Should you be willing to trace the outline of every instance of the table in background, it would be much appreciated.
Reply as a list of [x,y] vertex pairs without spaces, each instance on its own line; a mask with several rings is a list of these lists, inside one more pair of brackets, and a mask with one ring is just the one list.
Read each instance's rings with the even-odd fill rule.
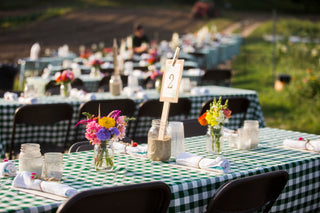
[[[318,191],[320,184],[320,174],[319,170],[320,160],[320,153],[292,150],[282,146],[283,140],[287,138],[296,139],[300,137],[311,139],[320,139],[318,135],[268,128],[261,128],[260,133],[260,143],[258,149],[246,151],[231,149],[225,144],[225,150],[223,156],[229,160],[231,167],[228,174],[220,174],[198,169],[175,165],[173,160],[168,163],[160,162],[153,162],[147,159],[121,154],[115,154],[115,164],[120,170],[112,173],[96,172],[93,166],[93,151],[74,153],[64,155],[64,162],[63,182],[81,191],[92,188],[156,181],[162,181],[169,185],[172,194],[169,212],[203,212],[217,188],[224,183],[237,178],[278,170],[286,170],[289,174],[289,180],[285,188],[272,208],[270,212],[316,212],[320,207],[320,195]],[[10,189],[11,178],[2,178],[0,182],[0,212],[10,211],[29,212],[54,212],[61,202]],[[216,158],[216,156],[206,152],[206,141],[205,136],[199,136],[185,139],[186,151],[200,155],[207,158]],[[14,162],[18,165],[18,161]]]
[[[250,101],[250,105],[246,117],[249,120],[259,120],[260,127],[265,127],[264,117],[261,109],[257,93],[255,91],[225,87],[213,86],[208,86],[209,94],[205,95],[194,95],[186,93],[181,93],[179,97],[185,97],[190,99],[192,103],[191,110],[188,118],[197,118],[199,115],[202,103],[214,97],[219,98],[220,96],[228,98],[229,97],[247,97]],[[62,122],[54,126],[54,131],[50,130],[50,127],[23,127],[18,129],[16,133],[16,141],[40,143],[54,143],[63,144],[64,138],[64,133],[66,129],[66,123]],[[14,113],[17,108],[24,105],[16,101],[7,101],[3,99],[0,99],[0,140],[5,150],[8,148],[10,142]],[[44,104],[57,103],[68,103],[72,105],[74,110],[70,133],[69,142],[74,142],[74,137],[75,129],[74,125],[78,122],[78,108],[83,101],[76,98],[64,98],[60,96],[46,96],[38,98],[38,103]],[[147,118],[141,120],[138,125],[136,133],[136,137],[146,136],[148,131],[151,126],[151,119]],[[231,118],[225,126],[232,129],[237,129],[242,115],[236,115]],[[125,95],[117,96],[113,96],[109,93],[95,93],[97,99],[112,99],[129,98]],[[146,93],[150,99],[159,99],[159,94],[154,90],[145,90]],[[140,105],[144,100],[142,99],[133,99],[136,103],[136,114]],[[84,140],[84,132],[80,132],[77,140]],[[134,128],[129,128],[128,136],[132,136],[133,129]],[[31,131],[34,131],[37,135],[37,137],[32,137]],[[135,121],[131,121],[131,127]],[[83,130],[85,127],[83,124],[82,126]],[[4,151],[2,148],[2,156]]]

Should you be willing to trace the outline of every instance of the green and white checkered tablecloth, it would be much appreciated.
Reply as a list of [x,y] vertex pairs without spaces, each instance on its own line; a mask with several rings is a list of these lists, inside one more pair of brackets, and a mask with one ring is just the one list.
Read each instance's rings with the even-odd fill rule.
[[[110,173],[96,172],[92,164],[93,151],[68,154],[64,155],[64,163],[63,182],[81,191],[92,188],[104,187],[162,180],[170,186],[172,195],[169,212],[203,212],[216,189],[224,183],[233,179],[278,170],[286,170],[289,174],[289,180],[284,190],[272,208],[271,212],[317,212],[320,208],[320,196],[319,192],[320,180],[320,154],[316,153],[289,149],[282,146],[283,140],[287,138],[296,139],[300,137],[311,139],[320,139],[320,135],[316,135],[268,128],[261,128],[260,133],[260,144],[256,150],[245,151],[230,149],[226,143],[223,156],[230,161],[231,167],[229,174],[220,174],[198,169],[175,165],[174,160],[167,162],[153,162],[147,159],[121,154],[115,154],[115,165],[120,169]],[[0,183],[0,212],[54,212],[60,203],[56,201],[10,189],[12,178],[1,178]],[[205,136],[185,138],[186,151],[198,154],[207,158],[216,158],[217,156],[206,153]],[[14,162],[18,165],[18,161]]]
[[[190,99],[192,103],[191,110],[189,118],[194,118],[198,117],[202,103],[207,100],[214,97],[219,98],[219,96],[228,97],[247,97],[250,101],[250,105],[247,114],[246,119],[250,119],[259,120],[261,128],[265,126],[262,110],[260,106],[258,97],[256,92],[251,90],[246,90],[226,87],[212,86],[208,86],[209,94],[205,95],[180,94],[180,97],[186,97]],[[60,122],[51,129],[53,126],[27,127],[23,125],[19,125],[16,134],[15,141],[18,145],[19,142],[50,143],[54,143],[63,144],[64,140],[64,134],[66,127],[66,122]],[[11,137],[11,133],[14,113],[16,109],[22,105],[21,103],[14,101],[7,101],[3,99],[0,99],[0,143],[4,146],[0,150],[1,158],[9,145]],[[74,126],[78,120],[78,109],[80,104],[84,102],[75,98],[63,98],[59,96],[52,96],[50,97],[42,97],[38,98],[38,103],[56,103],[63,102],[71,104],[73,106],[74,112],[69,142],[74,142]],[[148,131],[151,126],[151,118],[143,119],[139,122],[136,133],[137,137],[142,136],[146,136]],[[109,93],[95,93],[98,100],[99,99],[110,99],[129,98],[125,95],[117,96],[113,96]],[[226,127],[234,129],[238,127],[242,115],[238,115],[232,117]],[[150,99],[159,99],[159,94],[154,90],[148,90],[146,93]],[[84,140],[84,125],[83,124],[77,140]],[[143,102],[143,99],[133,99],[136,103],[136,113],[138,110],[139,104]],[[133,128],[129,128],[128,136],[132,136]],[[136,123],[133,121],[130,125],[132,126]],[[174,118],[180,120],[182,118]]]

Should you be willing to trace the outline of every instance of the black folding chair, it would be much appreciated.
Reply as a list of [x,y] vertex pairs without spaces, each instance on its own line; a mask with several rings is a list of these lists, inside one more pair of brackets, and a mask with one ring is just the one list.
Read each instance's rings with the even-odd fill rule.
[[73,144],[72,145],[69,149],[69,153],[84,151],[94,150],[92,149],[94,149],[94,145],[93,145],[88,141],[80,141],[82,142],[77,142]]
[[15,112],[13,123],[12,133],[10,146],[9,153],[9,158],[12,159],[13,152],[16,151],[16,147],[14,147],[15,136],[16,132],[17,124],[25,124],[33,126],[40,126],[53,124],[57,123],[61,121],[67,121],[67,128],[65,132],[65,136],[64,147],[60,147],[56,145],[52,146],[51,148],[49,144],[40,144],[42,152],[51,151],[59,151],[63,152],[66,149],[70,130],[71,121],[73,113],[73,109],[72,105],[65,103],[59,103],[55,104],[43,104],[25,105],[18,108]]
[[56,81],[54,80],[52,80],[48,82],[45,86],[45,94],[48,95],[59,95],[60,93],[60,85],[56,83]]
[[231,82],[232,72],[230,69],[217,69],[213,70],[206,70],[204,75],[201,78],[200,86],[201,85],[212,85],[227,86],[231,86]]
[[197,119],[187,119],[182,121],[184,126],[184,136],[186,137],[190,137],[202,135],[205,135],[207,131],[207,127],[205,126],[201,126]]
[[[134,101],[131,99],[110,99],[106,100],[94,100],[86,102],[81,104],[79,108],[78,120],[86,119],[82,112],[87,112],[91,114],[93,114],[97,116],[98,114],[99,104],[100,106],[100,111],[101,115],[106,116],[112,111],[115,110],[121,110],[121,114],[129,117],[133,117],[135,110],[136,105]],[[78,137],[79,127],[78,125],[75,130],[74,142],[75,141],[77,141]],[[129,131],[130,125],[130,121],[127,127],[127,132]]]
[[[243,97],[233,97],[231,98],[222,98],[222,104],[224,104],[227,99],[228,99],[228,108],[232,111],[232,115],[238,114],[242,114],[242,117],[238,127],[240,127],[242,126],[245,119],[250,102],[247,98]],[[215,99],[210,99],[203,103],[201,109],[199,116],[203,114],[205,112],[210,108],[210,103]]]
[[80,192],[67,200],[67,201],[59,206],[57,213],[73,213],[75,212],[80,213],[95,212],[93,213],[105,212],[128,213],[128,212],[137,213],[165,213],[167,210],[170,203],[171,195],[171,191],[168,185],[163,182],[156,181],[154,182],[142,183],[129,185],[92,189]]
[[269,212],[272,206],[283,190],[288,180],[288,172],[280,170],[256,175],[237,179],[229,182],[219,187],[213,196],[209,204],[207,209],[207,213],[250,213],[258,211],[256,210],[261,210],[265,213]]
[[[137,127],[139,124],[141,118],[143,117],[156,118],[160,118],[161,116],[163,106],[163,102],[161,102],[158,100],[148,100],[140,104],[138,111],[138,113],[134,127],[134,129],[132,137],[134,140],[137,140],[136,133]],[[191,101],[187,98],[179,98],[177,103],[171,103],[170,106],[169,117],[178,116],[182,115],[185,118],[187,118],[189,114],[191,107]],[[139,142],[146,142],[147,138],[145,137],[141,137],[140,139],[139,137]]]

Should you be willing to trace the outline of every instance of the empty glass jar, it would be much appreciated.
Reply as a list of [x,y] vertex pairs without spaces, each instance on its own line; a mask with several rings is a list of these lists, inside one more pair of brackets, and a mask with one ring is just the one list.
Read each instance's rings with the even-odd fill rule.
[[251,149],[257,148],[259,143],[259,122],[256,120],[245,120],[244,123],[244,127],[243,127],[247,132],[249,138],[251,138]]
[[39,178],[42,174],[43,159],[40,150],[40,145],[35,143],[26,143],[21,145],[21,149],[19,157],[19,171],[26,171],[32,173],[36,173]]

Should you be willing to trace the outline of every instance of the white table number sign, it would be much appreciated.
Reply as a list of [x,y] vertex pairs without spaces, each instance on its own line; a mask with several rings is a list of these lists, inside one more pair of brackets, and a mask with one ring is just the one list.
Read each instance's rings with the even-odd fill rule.
[[160,101],[165,102],[170,102],[174,103],[178,102],[178,97],[183,68],[184,60],[176,60],[176,61],[173,67],[172,64],[174,60],[167,60],[166,63],[166,70],[163,77],[161,90],[160,97]]

